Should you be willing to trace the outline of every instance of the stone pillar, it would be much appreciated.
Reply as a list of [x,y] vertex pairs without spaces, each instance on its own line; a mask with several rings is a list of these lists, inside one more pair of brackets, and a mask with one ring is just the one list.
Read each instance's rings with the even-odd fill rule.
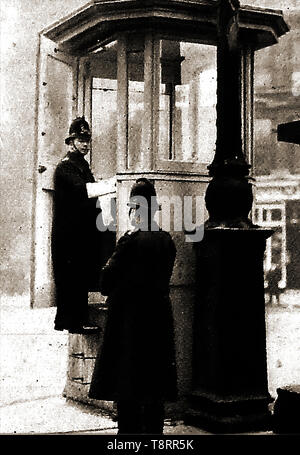
[[217,133],[216,154],[209,168],[212,179],[208,186],[205,199],[209,217],[205,224],[205,233],[202,242],[196,244],[197,268],[197,296],[195,305],[193,366],[193,390],[190,396],[190,407],[185,421],[219,432],[232,432],[264,429],[268,427],[270,418],[268,405],[272,400],[268,392],[267,375],[263,260],[266,238],[273,233],[254,226],[249,217],[253,200],[251,183],[248,177],[250,167],[242,151],[241,84],[242,51],[239,40],[239,2],[235,0],[218,0],[218,42],[217,65],[218,76],[217,97]]

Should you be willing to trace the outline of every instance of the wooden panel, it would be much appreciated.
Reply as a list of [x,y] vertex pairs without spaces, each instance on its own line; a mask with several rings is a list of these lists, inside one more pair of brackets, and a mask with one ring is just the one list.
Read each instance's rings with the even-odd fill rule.
[[86,358],[74,357],[70,356],[68,364],[68,379],[72,381],[72,382],[76,382],[82,384],[90,384],[94,368],[95,362],[95,358]]
[[117,172],[123,172],[127,170],[128,140],[128,70],[126,46],[126,39],[123,37],[119,37],[118,42],[118,115],[118,131],[117,154]]
[[90,335],[76,335],[74,334],[69,336],[69,345],[68,368],[68,380],[82,384],[86,384],[90,383],[94,368],[95,361],[98,351],[101,347],[103,339],[103,329],[99,333]]
[[45,307],[54,305],[54,288],[52,272],[51,251],[52,206],[53,174],[58,161],[65,155],[66,151],[64,142],[72,118],[77,111],[77,60],[59,50],[55,44],[41,35],[40,42],[37,89],[38,116],[37,121],[37,147],[35,161],[36,165],[34,185],[32,263],[31,274],[31,305],[35,307]]
[[144,66],[144,114],[142,134],[142,144],[141,151],[140,166],[143,171],[148,171],[153,170],[154,157],[153,144],[153,137],[154,115],[153,108],[154,110],[154,99],[153,95],[154,91],[154,78],[157,72],[154,69],[154,36],[149,32],[145,37]]
[[[185,32],[189,36],[194,33],[199,39],[216,43],[217,39],[215,26],[217,10],[217,2],[176,0],[167,2],[164,0],[152,2],[143,2],[139,0],[130,0],[126,1],[105,1],[91,2],[45,30],[48,37],[57,40],[72,52],[83,52],[98,46],[100,40],[104,40],[118,30],[137,28],[137,23],[144,28],[150,23],[156,30],[163,29],[167,32],[170,28],[177,34]],[[251,41],[258,49],[276,43],[279,37],[290,30],[283,18],[281,11],[268,9],[264,10],[243,5],[240,9],[240,20],[241,34],[244,40]]]
[[65,140],[71,119],[77,114],[77,60],[67,55],[58,49],[56,45],[41,35],[40,52],[40,57],[38,95],[38,152],[38,165],[43,172],[40,172],[38,182],[43,189],[49,190],[53,190],[53,173],[58,160],[64,156],[66,152]]

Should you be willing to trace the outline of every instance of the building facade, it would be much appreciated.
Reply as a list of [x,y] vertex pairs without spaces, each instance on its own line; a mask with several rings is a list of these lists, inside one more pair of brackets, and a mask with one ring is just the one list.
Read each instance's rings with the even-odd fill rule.
[[265,264],[266,273],[276,263],[280,266],[282,279],[279,285],[284,289],[300,289],[300,268],[297,252],[300,246],[299,203],[299,189],[300,149],[298,144],[278,141],[278,124],[296,121],[300,118],[300,60],[299,56],[300,36],[299,22],[300,16],[299,6],[296,2],[279,2],[270,4],[266,2],[260,2],[261,6],[284,8],[286,21],[290,27],[290,31],[280,43],[280,53],[276,54],[276,46],[265,49],[256,53],[255,72],[255,153],[253,165],[253,173],[256,179],[254,221],[264,226],[275,228],[277,233],[268,240]]
[[274,233],[267,241],[264,266],[266,274],[273,266],[279,266],[281,278],[278,286],[284,291],[286,289],[300,289],[300,263],[298,254],[300,243],[300,178],[299,174],[293,174],[278,172],[268,175],[256,176],[255,193],[255,203],[253,209],[253,219],[255,223],[266,228],[274,229]]
[[[1,140],[3,168],[2,191],[5,195],[2,214],[3,234],[1,241],[3,250],[2,281],[3,292],[10,294],[28,294],[34,271],[42,284],[40,288],[42,305],[52,303],[49,290],[51,265],[48,260],[51,205],[51,179],[47,179],[48,171],[65,152],[59,145],[63,142],[71,116],[84,113],[92,123],[94,139],[91,162],[96,177],[114,175],[121,159],[122,172],[119,181],[125,189],[125,199],[135,178],[140,173],[145,173],[155,181],[159,196],[166,194],[176,195],[198,194],[203,198],[209,180],[207,167],[214,155],[216,131],[216,53],[213,46],[177,39],[162,38],[154,42],[147,36],[144,50],[140,49],[138,36],[134,36],[134,43],[128,42],[126,52],[116,52],[114,41],[89,51],[94,57],[92,62],[76,61],[46,41],[64,36],[64,29],[54,23],[86,3],[81,1],[63,2],[59,0],[45,2],[40,0],[12,1],[4,0],[1,4],[1,13],[4,26],[1,54]],[[255,61],[255,141],[254,154],[247,153],[252,149],[253,137],[250,125],[244,139],[244,152],[252,162],[252,175],[257,178],[254,216],[258,223],[268,227],[278,227],[281,231],[278,248],[274,246],[275,241],[269,242],[266,257],[266,267],[270,267],[273,261],[281,261],[283,287],[296,286],[289,279],[288,259],[293,249],[288,246],[287,224],[297,224],[297,215],[287,216],[298,196],[298,182],[294,199],[285,197],[285,187],[294,190],[296,178],[292,181],[273,181],[261,175],[283,168],[289,169],[292,175],[298,172],[296,146],[276,144],[276,124],[294,119],[298,99],[297,84],[298,65],[297,56],[291,45],[299,36],[296,19],[300,14],[295,2],[291,13],[286,6],[287,20],[293,21],[294,28],[275,46],[258,51]],[[191,377],[193,298],[191,287],[195,270],[190,246],[183,243],[181,234],[173,233],[179,249],[172,284],[177,336],[180,392],[184,394],[190,389]],[[77,336],[70,344],[69,367],[69,380],[66,390],[67,396],[85,398],[88,387],[98,341]],[[143,125],[143,99],[152,108],[154,101],[153,92],[159,97],[156,109],[160,113],[153,130],[153,118],[149,115]],[[76,19],[67,44],[74,47],[88,44],[75,29]],[[154,159],[149,161],[147,154],[136,155],[136,149],[152,147],[156,140]],[[73,93],[74,85],[69,69],[76,66],[76,99],[64,98],[66,93]],[[41,248],[36,248],[39,262],[32,255],[30,245],[35,244],[39,230],[42,238]],[[117,99],[116,81],[121,85],[126,80],[125,96]],[[128,72],[119,73],[119,63],[125,59]],[[148,66],[154,69],[146,81],[142,69]],[[105,318],[105,309],[96,316],[101,327]],[[126,154],[116,154],[117,147],[122,148],[126,140]],[[275,8],[275,4],[265,1],[258,6]],[[244,123],[249,112],[244,97]],[[159,84],[151,79],[154,73],[161,76]],[[43,60],[41,44],[45,45],[47,59]],[[244,64],[250,61],[249,54],[245,54]],[[39,156],[35,153],[37,149],[46,153]],[[117,118],[121,126],[117,133]],[[128,123],[123,129],[125,116]],[[275,248],[280,251],[275,258]],[[282,147],[286,153],[283,160]],[[46,60],[53,62],[48,67]],[[298,241],[295,233],[293,242]],[[249,2],[257,7],[257,2]]]
[[[39,32],[56,21],[83,6],[86,2],[79,0],[64,2],[60,0],[43,1],[39,0],[3,0],[0,5],[1,17],[1,74],[1,192],[2,196],[1,223],[2,228],[1,241],[1,289],[4,294],[13,295],[28,294],[30,286],[30,273],[31,251],[30,245],[33,192],[34,159],[36,118],[36,81]],[[278,143],[276,136],[277,123],[299,119],[299,73],[300,69],[299,52],[299,5],[297,1],[277,0],[248,0],[240,3],[265,8],[278,8],[283,10],[284,16],[291,29],[280,41],[277,45],[261,50],[256,54],[255,69],[255,154],[254,173],[260,175],[268,174],[271,169],[286,168],[293,174],[299,171],[299,146],[285,143]]]

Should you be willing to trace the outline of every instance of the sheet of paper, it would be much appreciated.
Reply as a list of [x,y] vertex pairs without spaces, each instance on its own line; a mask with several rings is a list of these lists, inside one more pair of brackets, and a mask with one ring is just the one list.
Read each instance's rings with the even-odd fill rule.
[[108,179],[104,179],[94,183],[88,183],[86,184],[88,196],[90,198],[97,197],[109,194],[112,195],[117,192],[116,191],[116,179],[117,178],[113,177]]

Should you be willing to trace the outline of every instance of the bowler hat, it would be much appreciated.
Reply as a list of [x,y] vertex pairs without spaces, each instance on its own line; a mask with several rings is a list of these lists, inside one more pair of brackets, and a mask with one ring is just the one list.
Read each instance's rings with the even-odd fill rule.
[[88,122],[85,120],[84,116],[82,117],[78,117],[72,121],[72,122],[69,129],[69,136],[64,140],[67,145],[71,142],[70,141],[77,138],[77,139],[81,139],[89,141],[91,138],[91,134]]

